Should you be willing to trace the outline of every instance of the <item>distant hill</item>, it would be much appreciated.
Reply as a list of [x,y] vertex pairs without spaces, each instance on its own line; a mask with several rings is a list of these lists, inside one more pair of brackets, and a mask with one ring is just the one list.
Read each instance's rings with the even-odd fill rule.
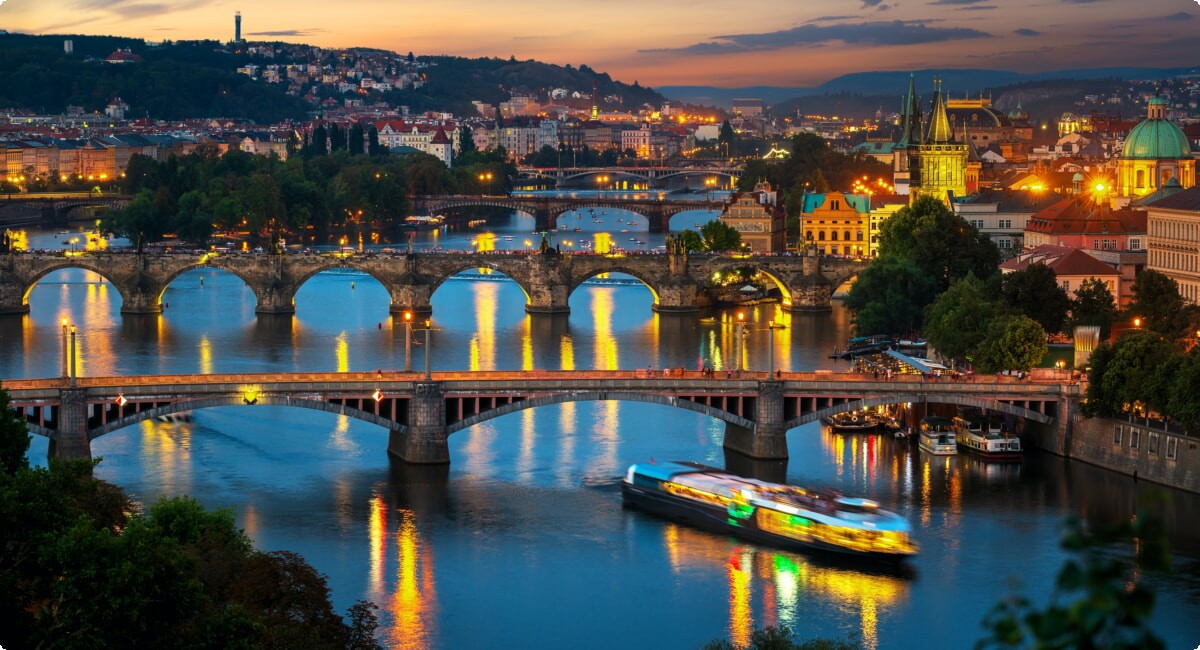
[[[776,105],[790,99],[824,95],[860,94],[866,97],[889,98],[884,104],[888,106],[896,104],[895,99],[906,91],[910,72],[905,71],[847,73],[815,87],[794,88],[762,86],[738,88],[720,88],[701,86],[663,86],[656,89],[671,100],[730,108],[733,98],[762,98],[767,105]],[[930,88],[934,77],[941,78],[945,90],[957,94],[975,94],[983,90],[1050,79],[1092,80],[1110,78],[1134,80],[1161,79],[1187,74],[1196,74],[1200,68],[1158,68],[1107,67],[1103,68],[1059,70],[1035,73],[1024,73],[1001,70],[944,69],[914,71],[918,89]]]

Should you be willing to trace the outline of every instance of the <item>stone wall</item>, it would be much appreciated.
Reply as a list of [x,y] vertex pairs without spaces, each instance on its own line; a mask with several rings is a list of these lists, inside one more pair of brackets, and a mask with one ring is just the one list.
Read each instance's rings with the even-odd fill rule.
[[1076,416],[1072,417],[1070,434],[1061,439],[1049,427],[1033,428],[1027,442],[1045,450],[1137,478],[1200,494],[1200,438],[1180,435],[1121,420]]

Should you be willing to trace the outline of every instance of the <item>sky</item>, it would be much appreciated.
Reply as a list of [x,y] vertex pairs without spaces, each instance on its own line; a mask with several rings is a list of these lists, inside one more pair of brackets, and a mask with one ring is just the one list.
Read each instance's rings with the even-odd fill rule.
[[234,12],[241,10],[243,37],[249,40],[277,40],[331,47],[370,46],[404,53],[507,57],[589,66],[622,81],[644,85],[773,86],[812,86],[849,72],[938,68],[984,68],[1032,72],[1058,69],[1115,66],[1170,67],[1200,64],[1200,0],[739,0],[601,0],[443,0],[436,2],[373,0],[0,0],[0,29],[35,34],[107,34],[151,40],[233,39]]

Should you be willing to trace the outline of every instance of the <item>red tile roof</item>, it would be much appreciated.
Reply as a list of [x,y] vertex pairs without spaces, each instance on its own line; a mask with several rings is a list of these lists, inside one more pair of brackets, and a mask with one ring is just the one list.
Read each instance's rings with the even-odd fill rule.
[[1062,200],[1037,212],[1030,217],[1026,230],[1048,234],[1089,234],[1132,235],[1145,234],[1147,230],[1147,214],[1145,210],[1126,208],[1115,210],[1103,204],[1097,204],[1085,196],[1074,196]]

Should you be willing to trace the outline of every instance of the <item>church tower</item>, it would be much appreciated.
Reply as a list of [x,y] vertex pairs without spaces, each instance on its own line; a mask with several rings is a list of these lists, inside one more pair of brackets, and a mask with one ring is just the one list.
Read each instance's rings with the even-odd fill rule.
[[910,174],[910,152],[921,142],[921,116],[918,97],[915,92],[915,80],[911,73],[908,90],[902,104],[899,139],[893,149],[893,184],[896,194],[905,195],[909,194],[912,181]]
[[946,106],[939,80],[935,88],[932,111],[923,141],[915,147],[915,151],[909,150],[911,182],[910,202],[921,196],[930,196],[949,203],[948,192],[960,197],[966,195],[966,173],[968,153],[967,144],[955,142],[946,110]]

